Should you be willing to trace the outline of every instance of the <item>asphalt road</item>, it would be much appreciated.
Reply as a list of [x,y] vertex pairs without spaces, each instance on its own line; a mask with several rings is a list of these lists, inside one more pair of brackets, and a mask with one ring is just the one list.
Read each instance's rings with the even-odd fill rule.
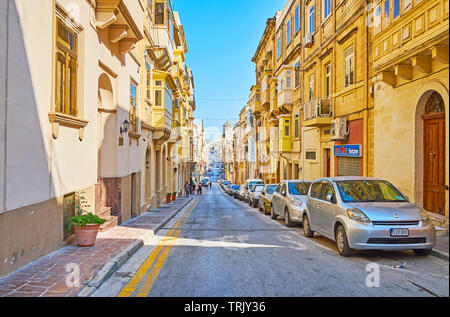
[[[287,229],[282,220],[275,221],[247,205],[225,194],[216,184],[211,190],[206,190],[202,196],[195,200],[182,211],[149,243],[142,248],[95,292],[93,296],[182,297],[290,297],[313,296],[327,297],[352,296],[387,296],[449,296],[449,262],[432,256],[426,257],[417,256],[411,251],[398,252],[364,251],[350,258],[344,258],[339,255],[333,242],[317,235],[314,239],[304,238],[301,226]],[[401,270],[392,266],[404,264]]]

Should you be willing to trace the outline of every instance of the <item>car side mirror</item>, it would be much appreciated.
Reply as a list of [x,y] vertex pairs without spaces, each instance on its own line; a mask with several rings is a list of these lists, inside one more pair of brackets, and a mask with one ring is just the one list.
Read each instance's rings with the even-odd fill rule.
[[334,204],[335,202],[336,204],[336,201],[334,195],[330,194],[328,194],[326,198],[327,200],[328,201]]

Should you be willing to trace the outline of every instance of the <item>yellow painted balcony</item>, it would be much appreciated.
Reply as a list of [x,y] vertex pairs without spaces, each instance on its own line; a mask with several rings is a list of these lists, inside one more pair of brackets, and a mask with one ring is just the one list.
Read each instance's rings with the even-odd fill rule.
[[261,99],[261,105],[263,108],[269,105],[271,100],[270,101],[271,93],[270,95],[270,90],[268,87],[266,90],[262,92]]
[[166,109],[162,108],[160,109],[154,108],[153,111],[153,125],[155,128],[164,129],[171,131],[172,129],[172,113]]
[[326,125],[331,125],[333,110],[333,106],[331,98],[314,98],[308,102],[303,105],[304,119],[303,126],[308,127],[318,127]]

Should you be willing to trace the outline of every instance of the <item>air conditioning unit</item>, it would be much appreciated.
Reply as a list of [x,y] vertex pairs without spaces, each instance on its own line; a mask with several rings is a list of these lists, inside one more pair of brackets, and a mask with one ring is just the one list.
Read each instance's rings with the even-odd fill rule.
[[331,126],[331,134],[332,140],[344,140],[348,137],[349,131],[346,118],[339,118],[334,120],[333,119]]
[[304,46],[307,47],[312,47],[313,43],[314,43],[313,36],[312,34],[306,34],[304,38]]

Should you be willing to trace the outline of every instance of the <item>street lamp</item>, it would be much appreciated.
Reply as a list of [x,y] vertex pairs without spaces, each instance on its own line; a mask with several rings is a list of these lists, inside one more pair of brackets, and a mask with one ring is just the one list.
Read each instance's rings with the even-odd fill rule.
[[128,133],[129,123],[129,122],[126,118],[124,122],[123,122],[121,127],[120,128],[120,134],[127,133]]

